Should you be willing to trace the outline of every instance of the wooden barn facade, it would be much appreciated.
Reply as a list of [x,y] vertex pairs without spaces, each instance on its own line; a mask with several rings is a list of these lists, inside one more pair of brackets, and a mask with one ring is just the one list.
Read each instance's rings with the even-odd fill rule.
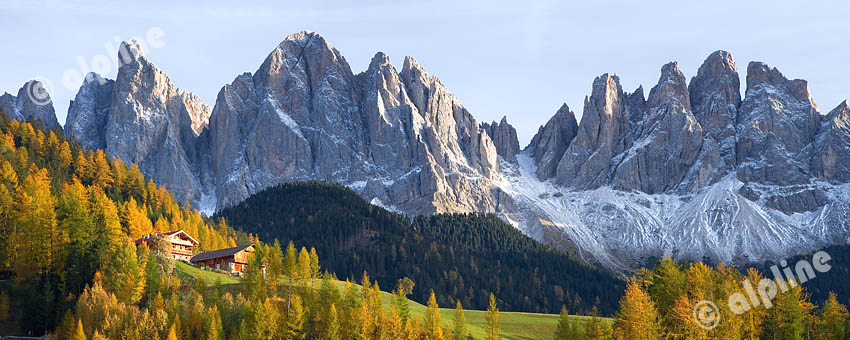
[[182,230],[178,230],[165,233],[159,233],[149,234],[135,241],[136,247],[144,243],[149,247],[153,247],[153,241],[159,239],[165,239],[171,246],[171,254],[173,259],[183,261],[189,261],[194,254],[194,250],[200,242],[197,241]]
[[198,266],[225,271],[235,274],[240,274],[245,272],[249,262],[255,251],[254,244],[235,247],[205,252],[198,254],[191,258],[191,263]]

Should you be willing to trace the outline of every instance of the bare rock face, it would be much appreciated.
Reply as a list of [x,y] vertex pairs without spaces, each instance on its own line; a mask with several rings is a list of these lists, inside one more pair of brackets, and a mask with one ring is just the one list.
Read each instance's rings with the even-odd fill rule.
[[493,121],[492,123],[482,123],[481,126],[491,138],[496,148],[497,154],[505,160],[509,162],[516,162],[516,155],[521,151],[518,140],[517,133],[514,127],[507,122],[507,118],[505,115],[500,122]]
[[358,170],[344,167],[363,154],[364,146],[357,137],[364,134],[359,116],[352,120],[351,114],[358,101],[353,75],[348,69],[347,63],[336,50],[330,48],[323,39],[301,34],[284,41],[268,56],[255,75],[244,74],[220,91],[210,124],[211,147],[218,202],[226,206],[237,203],[255,191],[280,182],[280,178],[302,178],[314,174],[319,178],[335,177],[344,182]]
[[[406,57],[399,72],[384,53],[377,53],[365,71],[355,75],[342,55],[318,34],[303,32],[291,35],[273,49],[255,73],[243,73],[221,89],[212,110],[198,98],[180,90],[131,43],[122,45],[122,64],[115,82],[91,75],[70,106],[65,133],[89,148],[104,148],[108,154],[139,165],[144,173],[208,213],[234,204],[267,187],[286,181],[315,179],[343,183],[376,204],[411,215],[438,212],[495,212],[533,237],[620,271],[636,267],[646,258],[666,255],[697,260],[707,257],[726,262],[745,262],[772,259],[850,240],[850,200],[838,184],[850,183],[850,106],[846,101],[821,118],[803,80],[789,80],[763,63],[749,63],[746,96],[741,100],[737,70],[730,53],[718,51],[709,56],[689,84],[675,62],[663,66],[659,80],[646,97],[642,86],[631,93],[624,92],[616,75],[604,74],[594,80],[579,123],[566,104],[540,129],[526,148],[520,151],[515,130],[507,121],[479,124],[439,79],[431,75],[413,58]],[[16,114],[34,111],[9,94],[0,97],[0,106]]]
[[377,53],[366,71],[355,76],[343,56],[316,33],[303,32],[289,36],[272,51],[256,72],[242,74],[220,91],[213,110],[197,97],[176,88],[165,74],[150,62],[134,42],[122,44],[119,56],[122,62],[115,82],[93,75],[82,86],[70,108],[66,134],[89,148],[103,148],[110,155],[140,166],[143,172],[172,191],[179,200],[187,200],[207,212],[236,203],[264,188],[284,181],[318,179],[347,184],[375,203],[412,214],[445,211],[493,211],[496,206],[510,203],[488,183],[498,175],[500,154],[489,133],[497,136],[504,158],[511,158],[518,150],[515,130],[505,121],[494,127],[482,127],[436,77],[431,76],[412,58],[406,57],[402,71],[398,73],[384,53]]
[[[271,185],[292,180],[320,179],[348,184],[367,198],[405,212],[424,213],[443,211],[490,211],[497,204],[489,186],[476,178],[490,178],[498,173],[498,155],[496,147],[488,134],[436,77],[431,76],[412,58],[406,58],[401,72],[397,72],[385,54],[377,53],[364,73],[354,75],[342,55],[319,35],[311,32],[303,32],[288,37],[273,51],[254,75],[244,74],[221,90],[209,126],[214,187],[207,189],[216,194],[218,208],[238,203],[249,195]],[[502,129],[512,130],[508,124]]]
[[707,58],[700,68],[696,76],[692,78],[688,88],[690,95],[691,106],[694,114],[707,135],[713,138],[719,144],[719,151],[727,167],[733,167],[736,163],[735,147],[736,143],[736,128],[737,110],[741,103],[740,84],[736,65],[730,53],[723,51],[716,51]]
[[51,130],[62,129],[57,120],[52,101],[49,94],[44,87],[44,84],[37,80],[30,80],[24,84],[18,92],[16,96],[5,92],[0,98],[0,107],[6,115],[13,119],[17,119],[21,121],[40,121],[43,125],[45,129]]
[[546,179],[554,176],[559,162],[575,137],[577,133],[578,127],[574,113],[569,108],[567,104],[563,104],[553,117],[543,126],[540,127],[537,133],[526,148],[530,153],[534,160],[536,165],[536,175],[541,179]]
[[744,182],[756,182],[782,185],[807,183],[810,176],[809,166],[810,150],[807,146],[811,143],[820,126],[820,116],[815,105],[810,96],[806,81],[802,80],[788,80],[775,68],[770,68],[765,63],[751,62],[748,67],[746,96],[739,109],[737,128],[738,134],[737,154],[738,178]]
[[845,183],[850,182],[850,104],[845,100],[825,116],[819,134],[815,139],[815,143],[812,165],[814,173],[817,177],[833,183]]
[[617,155],[632,146],[630,135],[631,125],[627,103],[628,94],[624,93],[619,83],[619,78],[615,75],[605,74],[594,79],[591,96],[585,99],[583,115],[575,137],[559,161],[556,171],[556,182],[562,185],[579,189],[596,188],[607,184],[615,169],[611,161]]
[[[650,92],[648,99],[644,101],[642,87],[631,94],[622,92],[617,76],[603,75],[595,80],[591,96],[585,100],[585,110],[575,138],[563,152],[557,167],[555,179],[558,184],[583,190],[609,186],[622,190],[636,190],[651,194],[673,190],[687,192],[694,191],[719,178],[715,170],[720,167],[717,143],[710,137],[704,136],[702,128],[691,111],[691,105],[687,82],[675,62],[664,66],[658,83]],[[538,177],[547,178],[546,173],[538,167]]]
[[632,147],[614,160],[618,165],[612,181],[615,188],[626,190],[635,189],[649,194],[665,192],[677,188],[686,191],[694,191],[708,183],[713,177],[718,166],[719,156],[716,143],[710,138],[704,138],[702,128],[690,110],[690,98],[685,78],[678,68],[677,63],[669,63],[662,68],[662,74],[658,83],[650,92],[640,134],[630,137],[633,142]]
[[199,202],[202,196],[198,165],[201,157],[195,144],[199,133],[206,125],[211,109],[198,97],[175,87],[165,73],[152,64],[135,41],[121,43],[119,50],[120,67],[115,81],[105,80],[96,75],[89,76],[69,108],[67,137],[80,141],[86,147],[104,149],[109,156],[121,158],[124,162],[137,164],[145,175],[171,190],[178,199]]
[[16,119],[21,117],[17,113],[17,97],[7,92],[0,96],[0,107],[7,116],[11,119]]
[[75,139],[81,143],[85,149],[106,149],[106,125],[112,104],[112,92],[115,81],[103,78],[94,73],[89,73],[86,77],[75,98],[70,104],[64,132],[67,137]]
[[616,76],[604,75],[595,80],[576,135],[565,150],[544,159],[560,159],[555,174],[547,174],[534,152],[547,132],[542,128],[525,152],[518,156],[520,169],[505,173],[504,190],[512,193],[518,210],[504,214],[529,234],[547,240],[552,246],[574,250],[611,268],[635,268],[648,256],[669,256],[698,260],[708,256],[718,261],[744,263],[778,258],[849,240],[850,203],[842,184],[850,182],[850,104],[844,102],[824,117],[819,114],[804,80],[788,80],[776,69],[758,62],[748,64],[746,97],[742,100],[736,66],[729,52],[718,51],[710,55],[688,85],[675,63],[664,65],[660,79],[644,101],[642,88],[631,94],[623,92]]

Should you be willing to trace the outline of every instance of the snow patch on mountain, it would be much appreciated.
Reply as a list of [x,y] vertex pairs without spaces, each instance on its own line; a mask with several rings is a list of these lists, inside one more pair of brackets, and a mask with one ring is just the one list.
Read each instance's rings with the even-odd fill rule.
[[[732,174],[694,194],[681,195],[618,191],[606,186],[592,190],[576,191],[561,187],[550,181],[541,181],[535,174],[537,167],[527,151],[517,155],[517,166],[503,168],[500,179],[493,182],[516,201],[517,211],[502,213],[503,218],[533,238],[563,248],[573,249],[586,260],[595,261],[608,268],[625,272],[642,264],[651,258],[669,256],[679,259],[700,260],[707,258],[728,263],[741,264],[780,259],[789,255],[813,250],[839,240],[846,240],[849,234],[846,227],[836,228],[834,222],[847,216],[850,199],[850,185],[843,185],[830,190],[831,203],[818,210],[788,215],[749,200],[738,193],[744,184]],[[821,183],[822,188],[830,188],[827,184]]]

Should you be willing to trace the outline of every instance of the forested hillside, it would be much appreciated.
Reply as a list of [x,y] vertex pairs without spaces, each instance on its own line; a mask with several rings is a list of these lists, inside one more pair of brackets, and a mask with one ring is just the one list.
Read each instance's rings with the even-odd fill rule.
[[382,287],[391,287],[401,278],[408,277],[415,282],[411,298],[424,303],[433,288],[440,305],[449,305],[457,301],[476,309],[486,309],[490,291],[497,295],[502,310],[558,313],[564,305],[572,312],[589,313],[595,305],[605,315],[612,314],[625,286],[622,280],[566,254],[549,249],[492,215],[474,214],[440,214],[417,217],[411,221],[408,217],[371,205],[354,192],[340,185],[320,182],[294,182],[269,188],[232,207],[221,211],[213,218],[224,218],[231,227],[256,235],[263,240],[278,239],[321,249],[324,267],[342,278],[357,278],[365,269]]
[[[322,273],[319,263],[320,252],[313,248],[297,250],[291,242],[284,251],[278,242],[264,243],[250,235],[235,231],[222,222],[215,224],[186,205],[179,205],[168,191],[145,179],[135,166],[127,167],[120,159],[108,159],[102,151],[86,151],[54,131],[44,131],[27,122],[11,121],[0,111],[0,276],[0,335],[47,335],[49,339],[66,340],[236,339],[241,340],[356,339],[466,339],[474,331],[467,326],[461,303],[456,301],[451,324],[444,321],[434,293],[430,293],[426,310],[412,309],[408,302],[409,281],[402,280],[384,287],[395,288],[390,308],[386,308],[379,285],[361,271],[360,285],[335,281],[332,274]],[[200,251],[251,243],[258,245],[242,280],[175,262],[169,243],[153,241],[152,248],[132,242],[141,235],[182,229],[199,241]],[[471,313],[474,319],[486,314],[483,329],[488,338],[500,338],[499,303],[489,292],[486,312]],[[526,338],[538,325],[529,325],[529,333],[515,327],[517,320],[534,320],[524,315],[507,315],[509,339]],[[604,323],[598,318],[570,318],[568,325],[594,324],[601,329]]]
[[[679,264],[667,258],[659,261],[651,270],[643,269],[631,278],[614,319],[613,339],[687,339],[774,340],[778,339],[801,340],[845,340],[848,334],[848,309],[834,294],[827,293],[823,303],[813,304],[806,289],[789,281],[772,281],[771,273],[766,275],[752,268],[743,273],[732,267],[721,265],[714,267],[701,263]],[[748,300],[744,282],[748,282],[758,289],[759,297]],[[742,308],[738,314],[730,307],[730,297],[739,293],[734,305]],[[811,281],[821,280],[820,275]],[[776,286],[772,288],[764,288],[771,284]],[[836,268],[839,262],[831,262]]]
[[[846,302],[850,302],[850,265],[850,245],[836,245],[820,249],[830,255],[830,259],[831,269],[825,273],[818,273],[816,279],[809,280],[802,284],[808,294],[810,294],[812,302],[817,304],[821,304],[828,300],[830,294],[835,293],[839,301]],[[802,260],[811,261],[812,257],[812,253],[795,256],[786,260],[788,264],[795,264]],[[766,275],[772,276],[770,268],[775,264],[769,262],[761,265],[757,268]]]
[[251,241],[225,226],[216,226],[205,220],[197,211],[181,205],[163,188],[145,179],[136,166],[127,166],[119,159],[110,159],[101,151],[84,151],[79,145],[66,141],[60,132],[42,130],[27,122],[12,121],[0,110],[0,277],[0,310],[8,311],[0,314],[0,331],[11,332],[18,330],[37,334],[53,328],[98,273],[102,273],[102,282],[124,303],[137,303],[175,284],[168,275],[154,270],[157,260],[141,246],[139,255],[131,240],[150,233],[182,229],[199,241],[201,249],[215,249]]

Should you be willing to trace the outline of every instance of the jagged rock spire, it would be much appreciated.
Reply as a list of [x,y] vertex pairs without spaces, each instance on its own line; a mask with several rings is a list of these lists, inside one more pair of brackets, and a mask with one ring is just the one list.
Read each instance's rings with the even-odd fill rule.
[[37,79],[33,79],[24,83],[17,93],[17,96],[7,93],[0,96],[0,107],[6,115],[13,119],[17,119],[21,121],[41,121],[46,129],[62,129],[58,122],[56,117],[52,100],[46,84]]
[[746,95],[738,111],[737,130],[738,142],[736,152],[738,177],[743,181],[785,185],[807,183],[810,177],[808,159],[810,158],[808,146],[813,140],[820,125],[820,115],[809,93],[806,81],[798,79],[792,80],[785,78],[777,69],[760,62],[752,62],[748,65]]
[[171,190],[180,201],[200,202],[202,194],[199,190],[199,170],[204,151],[199,149],[198,136],[207,124],[211,109],[200,98],[173,85],[167,75],[144,56],[141,46],[135,41],[121,42],[118,53],[120,65],[116,80],[112,81],[95,74],[88,74],[75,99],[69,107],[66,136],[77,140],[86,147],[104,149],[109,156],[121,158],[124,162],[137,164],[145,175]]
[[737,110],[741,103],[740,84],[737,68],[731,54],[725,51],[716,51],[707,58],[700,68],[696,76],[691,79],[689,90],[693,113],[708,135],[717,141],[721,155],[728,167],[733,167],[736,163],[735,151]]
[[547,179],[555,176],[557,167],[559,162],[577,134],[578,127],[575,116],[566,103],[564,103],[550,120],[545,125],[541,126],[527,147],[535,161],[537,167],[536,174],[540,179]]
[[498,122],[494,121],[491,123],[482,123],[481,125],[493,141],[499,156],[509,162],[515,161],[516,154],[520,152],[519,144],[516,129],[508,123],[506,115]]
[[605,74],[594,79],[591,96],[585,99],[583,113],[575,138],[559,161],[556,172],[556,183],[577,188],[594,188],[607,184],[609,178],[613,171],[611,162],[612,158],[630,146],[630,140],[624,138],[630,129],[630,119],[626,105],[625,95],[619,83],[619,78],[615,75]]

